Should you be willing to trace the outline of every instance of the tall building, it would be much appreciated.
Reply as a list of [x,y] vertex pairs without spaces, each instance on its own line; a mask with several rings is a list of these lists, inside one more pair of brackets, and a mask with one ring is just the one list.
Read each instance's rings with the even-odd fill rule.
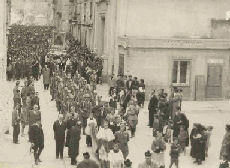
[[139,78],[145,79],[147,93],[154,89],[165,89],[167,93],[172,86],[183,88],[184,99],[193,100],[221,99],[230,96],[230,82],[229,74],[230,66],[229,62],[230,36],[230,31],[229,11],[230,1],[226,0],[204,0],[200,1],[192,0],[188,1],[174,0],[89,0],[69,0],[69,31],[84,45],[97,52],[97,55],[104,59],[104,65],[103,74],[107,77],[112,74],[130,74]]

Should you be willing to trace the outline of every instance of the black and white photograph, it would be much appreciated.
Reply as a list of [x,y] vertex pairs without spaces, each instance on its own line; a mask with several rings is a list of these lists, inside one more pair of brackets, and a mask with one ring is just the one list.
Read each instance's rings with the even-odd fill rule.
[[230,168],[230,10],[230,0],[0,0],[0,168]]

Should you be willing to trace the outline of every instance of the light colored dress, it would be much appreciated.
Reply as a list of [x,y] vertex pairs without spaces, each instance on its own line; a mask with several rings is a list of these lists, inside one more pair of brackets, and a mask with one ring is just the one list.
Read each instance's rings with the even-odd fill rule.
[[98,146],[99,150],[98,151],[99,155],[99,159],[104,161],[108,161],[108,154],[111,146],[110,145],[111,143],[115,138],[112,131],[110,130],[112,129],[107,128],[107,129],[100,127],[98,132],[96,136],[98,142]]
[[122,168],[122,167],[124,160],[122,152],[119,150],[118,152],[114,152],[114,150],[111,150],[108,157],[110,164],[110,168]]
[[92,147],[93,153],[95,153],[97,149],[96,137],[97,131],[97,123],[95,118],[92,119],[92,121],[89,117],[87,120],[87,125],[85,131],[86,135],[89,135],[92,139]]

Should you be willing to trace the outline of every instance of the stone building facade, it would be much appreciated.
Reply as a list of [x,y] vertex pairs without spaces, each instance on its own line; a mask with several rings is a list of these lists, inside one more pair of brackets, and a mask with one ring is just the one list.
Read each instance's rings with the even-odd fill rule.
[[[230,22],[225,20],[226,12],[229,10],[230,2],[226,0],[219,1],[213,0],[195,1],[145,0],[141,1],[137,0],[119,0],[115,1],[101,1],[97,2],[97,7],[98,21],[105,15],[104,50],[104,54],[107,58],[107,65],[108,69],[106,74],[130,74],[145,79],[148,94],[152,89],[165,89],[168,93],[172,85],[183,88],[184,99],[193,100],[221,99],[229,96],[229,56],[230,42],[228,36],[229,32],[228,27]],[[98,40],[101,36],[99,30],[95,36]]]
[[106,78],[112,74],[132,74],[140,79],[143,78],[147,86],[147,92],[153,89],[164,89],[168,91],[171,85],[181,87],[184,91],[184,98],[190,100],[222,99],[228,97],[230,89],[229,80],[229,51],[230,47],[229,34],[229,30],[230,22],[225,18],[230,6],[230,1],[226,0],[203,0],[201,1],[161,0],[86,0],[68,0],[69,4],[69,30],[82,44],[97,52],[97,55],[104,59],[104,66],[103,73]]

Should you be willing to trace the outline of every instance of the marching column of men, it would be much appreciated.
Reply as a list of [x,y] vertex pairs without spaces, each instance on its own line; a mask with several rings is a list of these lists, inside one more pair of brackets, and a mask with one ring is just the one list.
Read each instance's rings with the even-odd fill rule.
[[22,126],[22,128],[21,135],[24,136],[24,130],[27,125],[28,125],[29,129],[28,127],[29,142],[31,142],[31,149],[33,150],[35,163],[36,165],[41,161],[39,157],[44,147],[44,136],[41,121],[41,112],[39,111],[40,107],[39,101],[38,92],[35,93],[35,89],[34,86],[33,81],[30,77],[28,79],[24,81],[24,85],[20,92],[20,81],[17,81],[16,84],[15,88],[13,89],[14,97],[14,109],[12,113],[13,138],[13,142],[15,143],[19,143],[18,140],[18,136],[20,133],[20,122]]

